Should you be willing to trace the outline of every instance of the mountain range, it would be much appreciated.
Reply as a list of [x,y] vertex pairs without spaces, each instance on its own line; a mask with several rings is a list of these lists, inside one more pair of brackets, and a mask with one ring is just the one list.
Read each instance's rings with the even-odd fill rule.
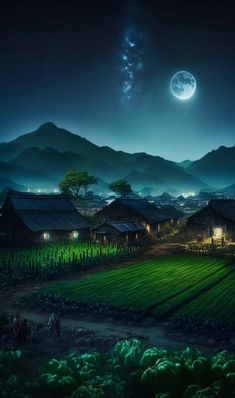
[[190,164],[186,171],[188,171],[199,179],[203,179],[206,183],[216,187],[223,187],[227,185],[233,184],[235,181],[235,146],[229,147],[222,146],[215,150],[210,152],[200,159]]
[[71,169],[85,170],[99,178],[98,191],[108,189],[108,183],[117,178],[124,178],[131,183],[134,189],[141,189],[145,187],[150,187],[156,192],[171,190],[184,191],[197,191],[212,186],[221,188],[226,185],[232,185],[235,181],[235,146],[231,148],[221,147],[217,150],[209,153],[201,159],[194,162],[187,161],[177,164],[164,158],[143,153],[136,153],[132,154],[121,151],[117,151],[107,146],[100,147],[78,135],[57,127],[54,123],[49,122],[40,126],[36,131],[22,135],[9,143],[0,143],[0,179],[10,179],[14,184],[18,184],[33,188],[39,187],[56,188],[64,173]]

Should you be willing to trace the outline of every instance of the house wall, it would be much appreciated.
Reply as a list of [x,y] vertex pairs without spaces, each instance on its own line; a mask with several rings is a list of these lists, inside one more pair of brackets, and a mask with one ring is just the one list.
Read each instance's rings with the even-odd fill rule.
[[204,240],[213,237],[214,232],[214,228],[219,227],[223,228],[225,240],[233,240],[235,232],[235,223],[230,222],[221,216],[216,213],[213,209],[208,207],[193,216],[191,216],[187,223],[188,230],[190,235],[192,239],[196,239],[200,237]]
[[93,231],[92,236],[94,241],[98,241],[102,243],[115,243],[124,244],[137,245],[143,242],[143,240],[145,236],[145,231],[137,232],[139,233],[131,232],[123,233],[119,233],[115,230],[111,228],[106,228],[106,233],[104,234],[99,234],[99,228],[95,231]]
[[27,241],[33,243],[33,238],[31,233],[21,221],[15,212],[10,202],[11,201],[7,201],[2,209],[1,221],[0,226],[0,240],[3,245],[13,245],[22,244]]
[[40,243],[66,241],[70,241],[89,240],[90,238],[90,231],[91,230],[88,229],[84,230],[77,230],[79,234],[78,238],[74,238],[72,235],[72,231],[44,231],[49,234],[49,239],[45,239],[44,236],[44,232],[41,232],[34,233],[34,238],[35,242]]
[[[70,231],[44,231],[49,234],[49,239],[44,239],[44,232],[32,232],[23,227],[16,227],[16,225],[14,229],[7,228],[9,229],[4,228],[4,229],[0,228],[0,243],[4,246],[20,246],[37,244],[64,241],[70,241],[75,240]],[[79,236],[76,240],[89,240],[90,238],[90,230],[84,231],[79,231]]]
[[[33,232],[28,229],[20,219],[14,211],[9,204],[9,206],[7,206],[3,209],[0,224],[0,244],[3,246],[16,246],[31,245],[41,243],[62,241],[71,240],[73,239],[70,231],[45,231]],[[90,229],[88,228],[83,230],[78,230],[79,234],[78,240],[90,240]],[[49,240],[44,239],[43,232],[49,232]]]
[[137,214],[131,209],[129,209],[124,206],[120,203],[116,202],[114,202],[104,208],[103,210],[96,214],[96,217],[101,223],[107,221],[129,221],[142,225],[146,228],[147,232],[153,232],[158,230],[160,224],[156,223],[150,223],[143,217]]
[[[32,232],[21,220],[15,211],[10,200],[7,198],[1,210],[0,225],[0,245],[5,246],[19,246],[50,242],[64,241],[72,239],[71,232],[62,230],[60,231],[46,231]],[[90,239],[90,228],[85,228],[87,229],[78,230],[79,234],[78,240],[86,240]],[[49,232],[49,238],[47,241],[43,236],[43,232]]]

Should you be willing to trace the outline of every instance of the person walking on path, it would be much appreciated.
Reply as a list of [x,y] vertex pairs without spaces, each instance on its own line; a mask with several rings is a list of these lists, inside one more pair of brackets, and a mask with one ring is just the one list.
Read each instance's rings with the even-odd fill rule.
[[56,335],[58,337],[60,337],[61,327],[60,319],[58,317],[55,321],[55,325]]
[[48,324],[48,328],[51,336],[53,333],[53,332],[55,325],[55,315],[53,312],[49,317]]
[[30,340],[32,344],[33,343],[35,342],[36,334],[36,326],[34,322],[31,322],[30,325],[30,329],[29,327],[30,334],[29,332],[30,336]]
[[20,339],[23,344],[25,344],[27,341],[28,328],[28,324],[26,319],[23,319],[20,326]]
[[13,319],[13,331],[14,337],[17,337],[20,326],[21,320],[19,314],[17,314]]

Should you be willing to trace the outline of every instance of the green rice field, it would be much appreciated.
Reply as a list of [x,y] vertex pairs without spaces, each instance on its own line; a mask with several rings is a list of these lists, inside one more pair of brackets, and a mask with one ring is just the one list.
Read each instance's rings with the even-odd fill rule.
[[193,313],[213,317],[235,320],[235,266],[231,259],[202,256],[175,255],[175,256],[165,256],[139,263],[128,267],[100,272],[75,281],[70,281],[58,284],[48,291],[73,299],[78,299],[85,302],[99,302],[111,304],[117,306],[126,306],[138,309],[146,309],[156,316],[162,317],[167,314],[189,314]]
[[119,254],[120,249],[117,245],[113,244],[102,245],[94,243],[87,242],[62,242],[60,243],[54,243],[35,246],[19,249],[2,249],[0,252],[0,269],[6,266],[12,267],[21,265],[22,267],[33,266],[48,267],[52,265],[63,264],[69,264],[73,262],[78,262],[84,259],[94,259],[100,256],[106,257],[107,256],[114,256]]

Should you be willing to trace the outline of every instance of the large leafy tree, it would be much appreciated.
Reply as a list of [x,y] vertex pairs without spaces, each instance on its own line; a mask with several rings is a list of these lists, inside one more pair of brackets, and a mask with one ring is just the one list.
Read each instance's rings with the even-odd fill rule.
[[62,192],[69,196],[74,198],[77,199],[82,196],[83,192],[85,196],[89,187],[97,183],[97,179],[93,176],[89,175],[86,171],[82,171],[72,170],[66,173],[63,180],[59,183],[59,186]]
[[85,196],[89,187],[95,184],[97,184],[97,178],[93,176],[89,175],[86,172],[83,178],[83,184],[82,186],[84,190],[84,191]]
[[118,179],[120,180],[113,181],[109,186],[110,189],[114,192],[122,197],[124,197],[131,193],[132,191],[131,185],[125,180],[123,179]]

